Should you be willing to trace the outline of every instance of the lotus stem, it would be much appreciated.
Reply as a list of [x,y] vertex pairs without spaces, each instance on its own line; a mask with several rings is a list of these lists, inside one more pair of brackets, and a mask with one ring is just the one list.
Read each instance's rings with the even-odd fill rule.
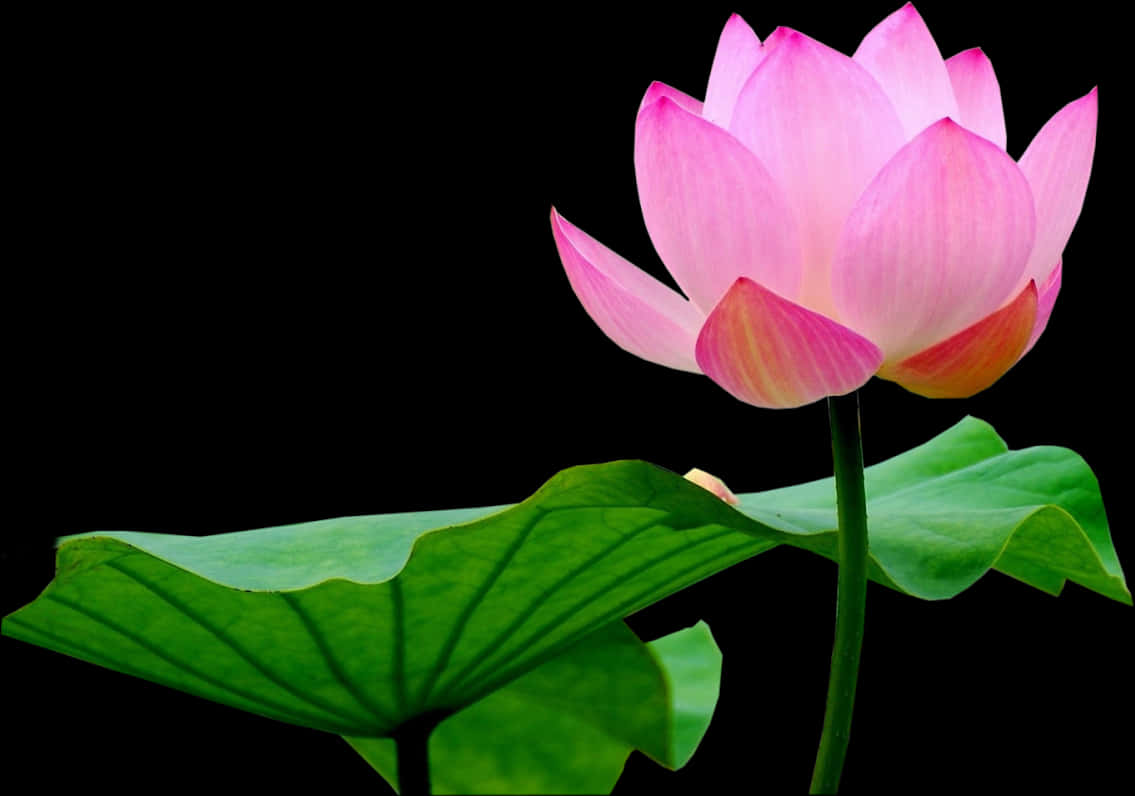
[[428,747],[429,739],[436,726],[445,716],[430,712],[420,715],[402,724],[393,734],[397,751],[397,764],[398,790],[400,796],[430,796],[431,788]]
[[824,723],[810,789],[811,794],[833,794],[837,792],[848,745],[864,627],[868,541],[863,459],[858,397],[854,392],[848,395],[828,397],[838,514],[838,572],[836,626]]

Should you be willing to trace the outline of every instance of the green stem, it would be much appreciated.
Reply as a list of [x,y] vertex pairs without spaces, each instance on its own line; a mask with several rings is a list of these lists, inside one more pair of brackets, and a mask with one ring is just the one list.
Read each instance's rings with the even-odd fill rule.
[[844,396],[829,397],[828,403],[836,486],[839,528],[838,535],[839,568],[837,594],[836,629],[824,723],[810,790],[811,794],[832,794],[837,792],[848,745],[864,626],[868,541],[862,446],[857,392]]
[[397,751],[397,772],[400,796],[430,796],[431,790],[428,750],[429,738],[435,728],[444,716],[433,712],[420,715],[402,724],[393,734]]

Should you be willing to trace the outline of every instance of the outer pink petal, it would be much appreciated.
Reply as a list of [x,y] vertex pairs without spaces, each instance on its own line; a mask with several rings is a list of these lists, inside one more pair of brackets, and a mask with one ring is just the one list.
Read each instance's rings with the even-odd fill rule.
[[833,296],[842,322],[881,345],[889,364],[901,360],[987,316],[1011,296],[1026,265],[1036,226],[1031,193],[1023,174],[1008,155],[991,142],[945,118],[920,134],[888,163],[862,195],[848,219],[833,270]]
[[639,195],[647,229],[655,247],[677,283],[696,305],[708,312],[737,277],[743,275],[759,280],[785,295],[796,295],[800,277],[800,255],[795,226],[783,195],[760,161],[725,130],[685,111],[668,99],[662,98],[641,110],[636,126],[635,165]]
[[765,55],[760,40],[747,23],[738,14],[732,14],[726,24],[718,42],[707,87],[703,117],[723,127],[728,126],[738,94],[749,77]]
[[989,387],[1010,369],[1023,355],[1037,316],[1037,288],[1031,281],[1012,302],[958,333],[896,364],[884,367],[879,373],[879,377],[897,382],[910,391],[931,398],[960,398],[969,397]]
[[1022,357],[1030,351],[1045,329],[1051,316],[1062,282],[1062,265],[1059,261],[1046,280],[1039,289],[1037,312],[1031,335],[1023,352]]
[[694,115],[703,115],[703,103],[695,98],[677,89],[659,81],[654,81],[649,86],[639,106],[639,111],[663,97],[667,98]]
[[[874,174],[906,141],[892,105],[873,78],[853,60],[791,29],[778,28],[765,44],[768,55],[741,91],[729,129],[766,165],[787,196],[799,226],[805,268],[799,302],[821,312],[831,313],[830,282],[831,261],[844,219]],[[761,279],[757,279],[788,298],[794,296]]]
[[922,18],[912,4],[908,3],[878,24],[863,40],[852,58],[864,67],[877,80],[891,100],[902,122],[908,139],[912,138],[932,123],[946,116],[957,118],[958,109],[950,79],[940,52]]
[[689,302],[561,217],[553,207],[551,221],[555,242],[573,290],[591,317],[614,342],[627,351],[651,362],[686,371],[699,372],[694,353],[695,342],[703,317]]
[[824,316],[782,298],[753,281],[743,278],[737,280],[706,320],[696,343],[697,361],[703,372],[734,396],[747,403],[766,408],[789,408],[807,404],[829,395],[844,394],[861,386],[874,374],[882,361],[882,352],[870,341]]
[[1087,95],[1068,104],[1048,121],[1033,140],[1019,162],[1032,190],[1036,205],[1037,221],[1037,238],[1024,276],[1040,283],[1048,277],[1054,263],[1059,260],[1082,208],[1093,160],[1098,110],[1097,90],[1093,88]]
[[960,52],[948,59],[945,63],[958,105],[958,116],[956,120],[964,127],[992,141],[1002,149],[1006,148],[1007,135],[1001,95],[999,84],[990,61],[979,47]]

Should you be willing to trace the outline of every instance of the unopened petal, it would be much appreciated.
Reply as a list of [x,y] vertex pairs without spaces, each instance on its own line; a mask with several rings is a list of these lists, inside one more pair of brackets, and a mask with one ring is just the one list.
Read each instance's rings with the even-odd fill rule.
[[882,361],[882,352],[872,342],[826,317],[785,299],[749,279],[742,278],[737,280],[706,320],[696,343],[697,361],[703,372],[738,399],[764,408],[788,408],[808,404],[829,395],[845,394],[861,386],[874,374]]
[[845,225],[832,275],[833,297],[841,320],[882,347],[889,363],[900,361],[980,320],[1003,304],[1018,289],[1036,229],[1032,197],[1023,174],[1009,156],[990,141],[968,131],[947,118],[925,130],[890,160],[860,198]]
[[656,250],[680,287],[706,313],[739,275],[754,278],[787,295],[795,295],[800,280],[800,256],[794,221],[781,191],[760,161],[727,131],[688,112],[664,97],[642,109],[636,125],[635,168],[639,195],[646,226]]
[[1036,205],[1037,221],[1037,237],[1025,275],[1041,284],[1051,271],[1053,264],[1060,259],[1083,206],[1093,160],[1098,109],[1097,90],[1093,89],[1085,96],[1068,104],[1048,121],[1033,140],[1019,162],[1031,188]]
[[738,14],[733,14],[726,23],[718,42],[708,82],[703,117],[722,127],[728,126],[738,94],[765,54],[760,41],[749,25]]
[[1037,316],[1038,295],[1035,283],[1031,282],[1012,302],[957,334],[894,365],[885,366],[879,373],[879,377],[897,382],[909,391],[929,398],[963,398],[971,396],[989,387],[1010,369],[1024,353]]
[[620,347],[648,361],[685,371],[699,372],[694,353],[695,342],[703,317],[689,302],[561,217],[553,207],[551,217],[554,239],[572,288],[592,319]]
[[703,103],[695,98],[673,87],[659,81],[654,81],[649,86],[639,106],[640,110],[664,97],[674,102],[684,109],[695,115],[703,115]]
[[[759,158],[785,192],[799,227],[804,270],[799,302],[824,313],[832,311],[829,285],[831,261],[844,219],[871,178],[906,141],[893,107],[875,80],[850,58],[789,28],[778,28],[765,44],[768,55],[740,92],[729,129]],[[794,296],[765,281],[757,279],[785,296]]]
[[921,16],[912,4],[908,3],[881,22],[866,35],[853,56],[880,84],[895,107],[909,140],[938,119],[949,116],[957,119],[958,109],[950,79],[940,52]]
[[965,128],[992,141],[1002,149],[1006,148],[1007,135],[1001,94],[999,84],[990,61],[980,48],[973,48],[958,53],[945,61],[946,66],[958,105],[958,116],[956,120]]
[[685,474],[684,478],[702,487],[730,505],[739,505],[740,501],[736,496],[721,479],[701,469],[693,468]]

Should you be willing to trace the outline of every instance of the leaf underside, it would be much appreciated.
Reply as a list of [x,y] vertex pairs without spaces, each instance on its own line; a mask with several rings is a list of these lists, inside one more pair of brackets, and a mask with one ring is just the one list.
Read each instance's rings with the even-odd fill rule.
[[[430,738],[431,781],[433,793],[606,793],[614,786],[633,747],[670,768],[680,768],[692,755],[709,724],[718,695],[722,658],[704,622],[643,645],[623,622],[615,622],[588,637],[583,642],[442,722]],[[345,739],[397,789],[396,752],[392,738],[349,738]]]
[[[836,558],[834,487],[831,479],[741,497],[737,510],[675,474],[642,462],[624,461],[566,469],[517,506],[345,518],[201,538],[136,532],[98,532],[61,539],[56,577],[38,599],[4,619],[3,634],[259,714],[347,736],[369,759],[374,740],[427,710],[458,711],[487,699],[522,700],[509,689],[545,666],[559,665],[618,625],[616,620],[735,563],[784,543]],[[926,600],[953,597],[992,568],[1056,595],[1067,579],[1129,605],[1132,601],[1111,541],[1096,478],[1081,458],[1064,448],[1040,447],[1010,452],[988,423],[970,417],[927,443],[867,470],[871,579]],[[465,732],[473,749],[483,733]]]

